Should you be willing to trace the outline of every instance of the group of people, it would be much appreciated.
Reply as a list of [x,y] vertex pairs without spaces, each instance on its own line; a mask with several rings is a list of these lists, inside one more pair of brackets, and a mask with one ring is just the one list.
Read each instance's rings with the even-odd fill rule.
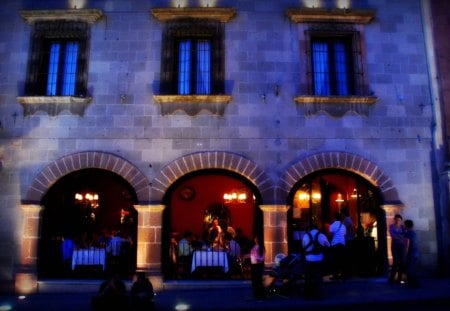
[[[230,226],[220,226],[218,218],[212,220],[210,227],[203,232],[202,238],[200,238],[191,231],[187,229],[180,238],[173,234],[171,238],[170,253],[171,262],[182,268],[177,270],[189,270],[189,265],[194,251],[199,250],[223,251],[227,253],[229,260],[232,273],[236,272],[233,269],[241,270],[242,261],[241,260],[242,256],[249,253],[251,245],[251,240],[244,236],[240,228],[235,229]],[[177,271],[178,274],[183,274],[183,271]]]
[[110,278],[109,278],[102,283],[96,295],[92,299],[91,303],[94,311],[121,311],[125,310],[138,311],[150,311],[154,310],[154,297],[155,295],[152,283],[150,281],[146,276],[144,272],[137,272],[129,292],[128,292],[125,284],[122,280],[119,273],[113,273]]
[[[339,279],[344,279],[348,270],[347,255],[352,242],[353,232],[349,233],[353,225],[348,219],[348,215],[337,213],[334,221],[329,227],[328,234],[321,232],[318,227],[314,225],[304,234],[301,242],[304,251],[305,275],[305,297],[310,298],[320,298],[322,294],[322,279],[326,253],[329,257],[327,261],[331,266],[332,280]],[[391,251],[393,261],[389,276],[389,282],[394,283],[406,283],[408,287],[415,288],[418,286],[417,271],[417,266],[419,255],[417,239],[413,221],[408,219],[403,222],[402,216],[398,214],[394,216],[394,221],[389,227],[389,231],[391,238]]]

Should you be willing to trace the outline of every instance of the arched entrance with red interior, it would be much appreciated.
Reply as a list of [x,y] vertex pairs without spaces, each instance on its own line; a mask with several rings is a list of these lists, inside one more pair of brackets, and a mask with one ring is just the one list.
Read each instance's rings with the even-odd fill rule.
[[289,252],[297,252],[301,249],[299,239],[311,224],[317,225],[324,233],[328,233],[328,227],[333,221],[336,213],[347,215],[352,222],[352,240],[347,243],[353,247],[349,248],[346,259],[351,274],[361,276],[372,276],[384,274],[387,267],[387,252],[386,215],[381,206],[382,200],[381,190],[362,177],[352,172],[346,170],[329,168],[314,172],[305,176],[296,183],[289,194],[288,201],[292,207],[288,213]]
[[[133,187],[121,176],[111,171],[95,168],[87,168],[71,172],[57,180],[49,189],[40,201],[43,208],[41,213],[40,236],[38,243],[38,277],[43,278],[95,278],[104,277],[110,270],[119,271],[124,277],[128,278],[134,273],[136,266],[137,213],[133,206],[137,203],[137,197]],[[109,247],[112,237],[121,240],[121,247],[117,254],[113,254]],[[76,253],[79,260],[73,260]]]
[[[190,263],[184,267],[179,265],[178,253],[173,253],[173,243],[179,243],[186,232],[192,233],[194,247],[198,250],[215,250],[209,235],[214,219],[218,220],[223,233],[230,232],[239,243],[242,256],[249,252],[252,238],[255,234],[263,235],[263,219],[262,212],[258,207],[262,199],[256,187],[241,175],[224,169],[205,169],[195,171],[185,175],[179,179],[169,187],[163,199],[165,207],[163,218],[162,270],[166,279],[179,278],[193,278],[198,276],[191,269]],[[201,277],[217,277],[206,273]]]

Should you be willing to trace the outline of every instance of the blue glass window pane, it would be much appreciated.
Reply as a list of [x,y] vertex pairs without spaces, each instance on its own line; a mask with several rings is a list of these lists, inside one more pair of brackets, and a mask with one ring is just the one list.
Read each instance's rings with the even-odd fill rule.
[[334,56],[336,75],[336,89],[337,95],[345,96],[349,94],[348,71],[347,57],[346,53],[345,44],[341,42],[335,42],[334,49]]
[[191,65],[191,40],[186,40],[179,43],[179,57],[178,80],[178,93],[182,95],[186,95],[190,93],[190,87]]
[[210,94],[210,85],[211,85],[210,81],[211,73],[211,47],[209,41],[204,40],[197,42],[197,85],[196,94]]
[[59,66],[60,50],[61,46],[60,43],[52,43],[50,47],[49,64],[48,68],[47,83],[47,88],[46,95],[49,96],[55,96],[57,91],[58,74]]
[[323,42],[313,42],[312,47],[313,66],[314,78],[314,94],[321,96],[326,96],[331,94],[331,88],[329,78],[328,49],[328,45]]
[[62,96],[71,96],[75,95],[76,69],[77,71],[78,47],[78,43],[74,42],[69,42],[66,46],[65,62],[63,78],[62,91]]

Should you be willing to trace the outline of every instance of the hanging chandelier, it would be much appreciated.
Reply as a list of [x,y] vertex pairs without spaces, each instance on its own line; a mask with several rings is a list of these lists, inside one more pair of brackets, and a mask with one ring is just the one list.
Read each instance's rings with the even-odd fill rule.
[[99,204],[98,203],[99,199],[99,195],[96,193],[87,192],[83,194],[79,193],[76,193],[75,196],[75,200],[80,203],[85,204],[91,207],[92,208],[98,208]]

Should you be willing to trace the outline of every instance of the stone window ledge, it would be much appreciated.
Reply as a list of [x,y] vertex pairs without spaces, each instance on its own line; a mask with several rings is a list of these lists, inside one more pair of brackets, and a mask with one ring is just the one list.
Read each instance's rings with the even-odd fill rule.
[[188,8],[158,8],[150,10],[152,14],[159,22],[165,22],[181,18],[212,19],[221,22],[226,23],[232,19],[236,14],[236,10],[233,8],[224,8],[208,7]]
[[25,116],[33,114],[40,110],[46,112],[52,116],[58,115],[61,111],[65,110],[69,110],[71,113],[83,116],[86,108],[92,101],[92,97],[84,97],[62,96],[21,96],[17,97],[17,101],[23,106]]
[[92,24],[96,22],[102,18],[103,14],[101,10],[93,9],[70,9],[68,10],[24,10],[20,11],[20,15],[30,24],[42,21],[55,21],[59,20],[78,21],[82,21],[87,23]]
[[227,105],[231,100],[231,95],[154,95],[155,102],[161,105],[161,111],[163,115],[172,114],[177,110],[181,110],[185,111],[189,115],[194,115],[198,114],[202,110],[206,110],[210,111],[213,115],[223,115]]
[[353,112],[362,115],[368,115],[369,109],[370,106],[376,103],[378,97],[372,96],[299,96],[294,98],[294,101],[298,104],[302,104],[306,109],[306,114],[311,115],[316,114],[322,111],[326,112],[335,117],[340,117],[349,112]]
[[289,9],[286,11],[286,15],[292,22],[299,23],[339,23],[362,24],[368,24],[373,20],[375,16],[375,12],[372,10],[360,10],[340,9],[336,9],[308,8],[300,8],[298,9]]

